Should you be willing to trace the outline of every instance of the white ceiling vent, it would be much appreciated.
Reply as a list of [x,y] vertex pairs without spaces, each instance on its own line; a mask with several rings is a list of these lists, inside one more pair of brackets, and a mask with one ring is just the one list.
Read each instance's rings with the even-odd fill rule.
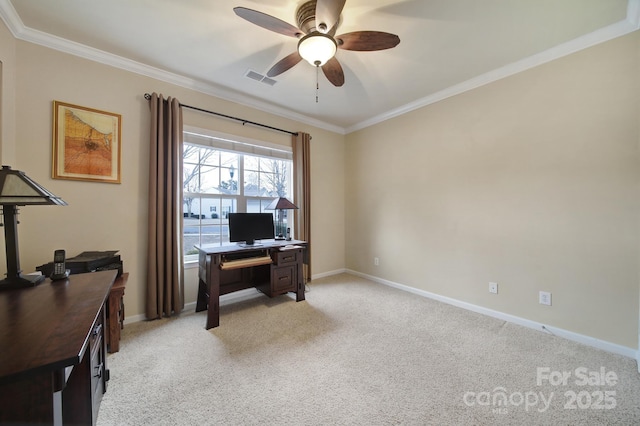
[[248,70],[245,75],[245,77],[249,78],[256,81],[261,82],[270,86],[274,86],[277,82],[277,81],[264,75],[252,70]]

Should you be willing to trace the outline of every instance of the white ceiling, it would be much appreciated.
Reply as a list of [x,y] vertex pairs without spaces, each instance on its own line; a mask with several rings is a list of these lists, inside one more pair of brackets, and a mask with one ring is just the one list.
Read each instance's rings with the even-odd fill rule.
[[640,0],[347,0],[338,34],[360,30],[377,30],[397,34],[402,42],[393,49],[374,52],[337,51],[337,58],[344,68],[345,84],[339,88],[332,86],[320,71],[319,99],[316,104],[316,70],[304,61],[277,77],[274,87],[245,77],[248,69],[263,74],[276,62],[296,49],[297,40],[254,25],[234,15],[233,7],[241,6],[260,11],[295,25],[295,10],[305,0],[114,0],[102,1],[72,0],[0,0],[0,14],[15,37],[133,71],[337,132],[346,133],[403,113],[640,28]]

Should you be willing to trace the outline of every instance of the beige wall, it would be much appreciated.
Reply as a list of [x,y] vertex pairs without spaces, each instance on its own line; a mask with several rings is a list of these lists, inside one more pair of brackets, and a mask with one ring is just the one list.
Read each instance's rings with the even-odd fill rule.
[[[21,210],[19,232],[21,269],[27,272],[52,259],[53,249],[64,248],[69,256],[88,250],[119,250],[130,277],[125,297],[128,317],[144,314],[144,289],[146,261],[149,112],[148,102],[143,98],[145,92],[157,92],[176,97],[183,103],[294,131],[304,131],[312,134],[312,209],[313,267],[316,274],[344,268],[344,136],[279,117],[187,89],[15,39],[0,23],[0,59],[5,69],[15,70],[15,78],[12,83],[3,72],[3,85],[15,83],[15,98],[2,96],[2,109],[15,111],[15,115],[3,114],[2,153],[16,151],[9,165],[24,172],[48,189],[68,202],[70,206],[25,207]],[[122,114],[122,184],[113,184],[57,180],[51,179],[52,100],[61,101]],[[186,124],[276,143],[289,144],[291,137],[185,109],[183,118]],[[185,273],[186,303],[195,301],[197,282],[195,270],[191,269]],[[7,272],[3,259],[0,274]]]
[[0,159],[3,163],[9,161],[13,161],[15,155],[14,148],[14,144],[10,143],[5,144],[4,141],[11,141],[15,139],[15,126],[11,125],[15,120],[15,46],[16,44],[9,31],[4,25],[0,25],[0,58],[1,64],[0,75],[2,79],[0,86],[0,94],[1,98],[0,107]]
[[[639,185],[640,32],[625,36],[348,135],[346,156],[347,210],[346,264],[349,269],[433,293],[635,349],[638,345],[638,315]],[[539,290],[552,292],[552,307],[538,304]],[[490,280],[499,284],[498,296],[487,291]],[[381,259],[378,267],[374,266],[373,257]]]
[[[11,164],[15,159],[15,144],[11,141],[15,140],[15,74],[15,49],[16,45],[15,41],[6,27],[0,23],[0,77],[2,80],[0,82],[0,164]],[[2,265],[3,274],[6,273],[6,261],[5,250],[0,250],[0,265]],[[4,240],[3,231],[1,239]]]

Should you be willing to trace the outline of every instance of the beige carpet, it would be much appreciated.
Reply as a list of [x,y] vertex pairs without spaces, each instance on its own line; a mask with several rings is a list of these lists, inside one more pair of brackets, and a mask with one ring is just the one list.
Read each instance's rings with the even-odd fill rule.
[[111,379],[99,412],[98,426],[117,425],[391,425],[640,425],[640,377],[634,360],[574,343],[545,333],[518,326],[345,274],[313,281],[303,303],[286,296],[270,299],[265,296],[221,307],[221,327],[206,331],[204,313],[186,313],[177,318],[126,325],[119,352],[108,357]]

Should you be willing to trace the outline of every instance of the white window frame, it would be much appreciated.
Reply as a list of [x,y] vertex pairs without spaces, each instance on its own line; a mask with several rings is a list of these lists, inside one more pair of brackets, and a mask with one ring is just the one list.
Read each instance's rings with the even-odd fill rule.
[[[238,167],[235,172],[238,189],[238,194],[229,194],[194,192],[185,193],[182,197],[192,195],[201,199],[212,198],[224,200],[229,198],[233,207],[235,199],[235,212],[245,212],[250,201],[258,201],[260,213],[276,196],[248,196],[244,194],[245,173],[244,162],[245,155],[289,161],[290,165],[287,178],[287,192],[286,197],[293,201],[292,187],[293,179],[292,147],[271,143],[189,126],[184,126],[183,133],[183,142],[195,145],[214,148],[221,151],[233,152],[239,155]],[[198,255],[184,245],[184,253],[192,252],[183,256],[184,263],[198,261]],[[198,240],[202,243],[202,236],[203,218],[198,216]],[[184,216],[182,236],[184,242],[186,225]],[[217,213],[219,218],[223,219],[223,205]],[[228,237],[226,241],[220,241],[220,245],[229,244]],[[293,218],[288,218],[290,224]],[[188,226],[193,227],[193,223]]]

